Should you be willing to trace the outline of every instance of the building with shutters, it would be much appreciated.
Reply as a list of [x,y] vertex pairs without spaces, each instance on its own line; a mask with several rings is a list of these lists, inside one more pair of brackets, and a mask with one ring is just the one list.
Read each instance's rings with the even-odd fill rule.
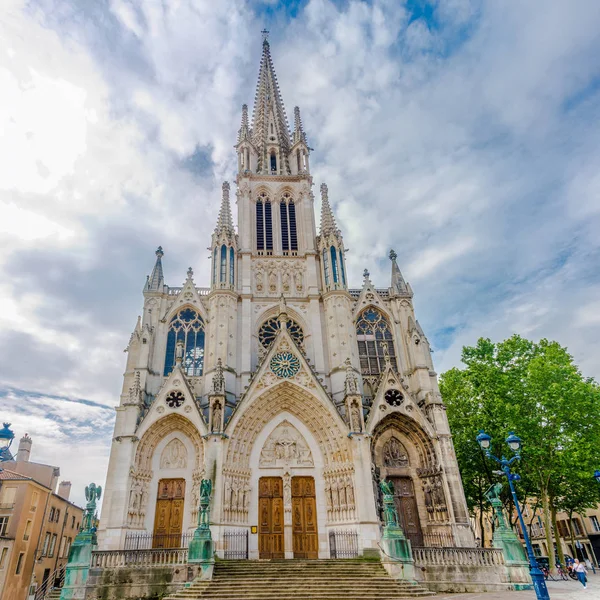
[[99,549],[116,551],[147,535],[153,547],[176,547],[197,525],[200,480],[212,479],[211,530],[220,556],[227,552],[227,535],[248,535],[248,558],[310,558],[335,556],[336,536],[346,535],[357,541],[357,552],[377,551],[381,534],[381,500],[378,482],[383,478],[392,479],[402,527],[414,546],[475,546],[445,410],[439,392],[428,340],[415,315],[412,290],[401,274],[394,251],[390,251],[390,281],[376,287],[365,269],[361,287],[351,288],[346,269],[343,233],[337,225],[325,183],[320,184],[320,218],[316,218],[307,136],[297,107],[289,127],[268,44],[265,38],[252,116],[244,104],[236,146],[238,160],[235,187],[237,230],[232,222],[230,183],[223,183],[221,204],[210,245],[212,261],[210,281],[197,285],[191,267],[182,288],[166,284],[162,247],[156,251],[156,261],[143,289],[143,310],[128,344],[126,370],[117,415],[99,531]]

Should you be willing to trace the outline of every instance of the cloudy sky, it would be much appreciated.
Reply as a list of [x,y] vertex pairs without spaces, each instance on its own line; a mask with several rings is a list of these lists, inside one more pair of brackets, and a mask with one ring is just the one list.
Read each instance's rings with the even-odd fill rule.
[[198,285],[208,284],[207,247],[218,207],[221,181],[234,179],[234,145],[243,102],[252,103],[261,49],[261,28],[270,28],[272,53],[288,115],[299,104],[313,154],[311,163],[316,185],[325,180],[346,242],[351,285],[360,287],[365,267],[378,287],[389,285],[389,248],[396,248],[401,268],[414,289],[417,314],[435,350],[434,360],[440,372],[459,363],[461,347],[484,335],[500,340],[516,332],[534,339],[550,337],[567,346],[587,376],[600,377],[600,4],[597,0],[505,2],[466,0],[351,1],[135,0],[1,0],[0,15],[0,418],[11,422],[18,438],[27,431],[34,438],[33,459],[59,465],[81,502],[87,481],[103,482],[128,339],[142,305],[141,290],[159,244],[165,248],[164,267],[168,285],[181,285],[191,264]]

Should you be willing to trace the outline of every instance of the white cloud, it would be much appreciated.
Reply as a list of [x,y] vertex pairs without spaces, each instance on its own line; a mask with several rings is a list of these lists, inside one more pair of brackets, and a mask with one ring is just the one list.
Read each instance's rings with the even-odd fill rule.
[[[537,7],[449,0],[435,2],[435,27],[392,0],[374,2],[310,0],[288,24],[282,13],[271,33],[272,52],[288,114],[299,104],[313,154],[310,161],[317,186],[324,179],[347,245],[350,281],[358,287],[365,266],[378,288],[389,285],[389,247],[398,251],[400,266],[414,285],[417,315],[437,350],[434,358],[439,371],[459,363],[461,345],[474,343],[481,334],[501,339],[516,331],[535,337],[553,337],[570,348],[586,374],[598,376],[600,324],[596,318],[600,261],[598,179],[600,112],[597,89],[600,16],[593,1],[579,3],[577,12],[559,0]],[[1,54],[0,169],[0,357],[7,357],[0,379],[13,386],[115,404],[120,390],[124,347],[141,306],[140,288],[152,266],[154,247],[164,245],[167,283],[178,286],[191,263],[199,286],[209,281],[205,249],[216,217],[221,179],[234,179],[234,146],[242,102],[252,103],[264,15],[255,16],[243,0],[155,3],[122,0],[100,3],[8,0],[0,4],[0,33],[7,49]],[[39,449],[74,468],[64,421],[49,407],[56,429],[50,430],[43,414],[53,399],[27,402]],[[109,435],[89,445],[98,456],[92,469],[103,469]],[[77,418],[83,433],[86,416],[94,423],[96,410],[81,404]],[[22,428],[29,421],[9,403],[2,410]]]

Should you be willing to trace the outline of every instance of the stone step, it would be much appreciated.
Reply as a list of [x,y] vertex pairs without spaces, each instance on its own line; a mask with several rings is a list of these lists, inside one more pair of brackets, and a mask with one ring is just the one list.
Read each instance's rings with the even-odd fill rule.
[[225,561],[216,563],[212,581],[198,581],[169,595],[164,600],[365,600],[424,598],[436,595],[423,587],[409,582],[394,580],[387,573],[381,563],[352,560],[278,560],[274,561]]

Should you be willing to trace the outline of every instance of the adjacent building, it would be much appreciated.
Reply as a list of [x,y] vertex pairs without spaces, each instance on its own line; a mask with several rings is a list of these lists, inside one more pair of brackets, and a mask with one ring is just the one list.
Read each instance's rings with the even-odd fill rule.
[[71,484],[67,482],[58,483],[60,468],[30,461],[32,439],[27,434],[21,438],[15,457],[9,450],[14,435],[6,422],[0,434],[2,446],[0,454],[4,460],[0,461],[0,597],[15,600],[24,600],[38,592],[38,596],[56,584],[62,577],[71,544],[81,524],[83,510],[69,501]]

